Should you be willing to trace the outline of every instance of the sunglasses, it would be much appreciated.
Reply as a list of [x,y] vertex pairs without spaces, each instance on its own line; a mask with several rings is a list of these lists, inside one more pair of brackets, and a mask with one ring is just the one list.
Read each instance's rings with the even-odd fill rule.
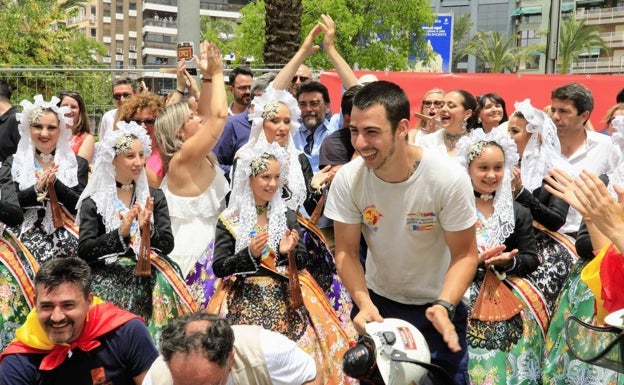
[[432,106],[436,108],[440,108],[444,106],[445,102],[441,100],[431,101],[433,100],[423,100],[422,104],[424,108],[425,107],[429,107],[428,108]]
[[145,126],[149,127],[153,127],[155,123],[155,119],[143,119],[145,120],[137,119],[132,119],[131,121],[136,123],[139,125],[145,124]]
[[113,99],[117,100],[121,100],[123,96],[124,99],[126,99],[133,95],[129,93],[124,93],[116,94],[118,93],[114,94],[113,95]]
[[73,98],[80,97],[80,93],[76,91],[67,90],[63,90],[59,92],[60,97],[62,97],[67,96]]
[[293,83],[297,83],[295,82],[300,81],[302,83],[306,82],[307,81],[311,79],[309,77],[301,76],[294,76],[291,81]]

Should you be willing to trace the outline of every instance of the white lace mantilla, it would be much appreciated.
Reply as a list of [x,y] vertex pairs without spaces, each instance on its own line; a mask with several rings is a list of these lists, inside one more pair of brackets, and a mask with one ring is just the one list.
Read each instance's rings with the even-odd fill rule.
[[16,118],[19,122],[19,132],[21,136],[14,158],[11,171],[13,179],[18,185],[20,190],[24,190],[36,184],[35,164],[36,160],[35,154],[36,148],[31,139],[30,126],[38,121],[41,115],[41,110],[50,109],[56,114],[59,121],[59,135],[55,151],[54,162],[58,167],[56,176],[66,187],[75,187],[78,183],[78,167],[76,157],[70,147],[69,142],[73,132],[66,125],[72,123],[72,119],[65,116],[69,111],[68,107],[58,107],[59,100],[55,95],[48,103],[44,100],[42,95],[35,95],[33,104],[27,100],[22,100],[20,104],[23,108],[22,112],[16,114]]
[[468,171],[469,163],[469,156],[474,156],[475,148],[480,147],[479,152],[483,150],[482,142],[496,142],[503,150],[505,161],[505,167],[503,175],[503,179],[496,191],[493,201],[493,213],[490,217],[485,225],[487,227],[490,241],[490,247],[496,246],[504,244],[504,242],[514,230],[515,226],[515,220],[513,208],[513,199],[511,189],[512,173],[513,167],[517,165],[519,157],[515,142],[508,136],[496,130],[493,130],[487,134],[480,128],[471,132],[470,136],[465,136],[460,139],[456,146],[456,158]]

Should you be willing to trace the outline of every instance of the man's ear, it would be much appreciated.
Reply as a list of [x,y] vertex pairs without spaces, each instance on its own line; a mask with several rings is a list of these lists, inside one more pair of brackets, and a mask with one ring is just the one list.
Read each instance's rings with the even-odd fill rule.
[[89,304],[89,306],[92,306],[93,305],[93,301],[94,295],[91,291],[91,293],[89,293],[87,297],[87,301]]

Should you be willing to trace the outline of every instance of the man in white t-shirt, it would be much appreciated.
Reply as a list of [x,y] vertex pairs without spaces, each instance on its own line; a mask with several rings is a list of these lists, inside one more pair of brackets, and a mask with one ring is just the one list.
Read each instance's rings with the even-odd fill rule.
[[[478,260],[475,233],[476,209],[471,183],[466,172],[452,159],[443,154],[409,145],[407,141],[410,115],[409,101],[404,91],[396,84],[384,80],[365,85],[354,97],[350,125],[352,144],[360,157],[343,166],[338,172],[331,185],[324,214],[335,222],[336,267],[354,302],[354,323],[359,333],[365,334],[365,323],[389,317],[403,319],[415,325],[424,335],[431,351],[432,361],[446,369],[458,384],[467,384],[467,344],[466,335],[467,311],[461,300],[475,274]],[[361,233],[368,246],[365,273],[358,256]]]
[[114,80],[112,88],[113,95],[112,93],[113,100],[117,108],[107,111],[102,117],[98,134],[99,138],[103,138],[106,133],[112,129],[117,116],[118,110],[125,101],[135,94],[132,79],[125,77],[119,77]]
[[195,385],[200,384],[239,385],[253,384],[262,385],[323,385],[322,375],[317,373],[317,369],[314,359],[302,350],[292,341],[282,335],[254,325],[240,325],[230,326],[226,320],[218,316],[201,312],[178,318],[162,330],[160,347],[162,355],[155,361],[145,377],[142,385]]
[[[611,137],[586,129],[586,125],[594,106],[594,100],[590,90],[583,85],[576,83],[570,83],[554,89],[551,94],[551,117],[557,128],[557,132],[561,146],[562,155],[568,160],[576,175],[583,170],[587,170],[595,174],[599,175],[608,173],[615,169],[621,160],[622,156],[620,149],[612,142]],[[575,237],[581,222],[581,216],[575,208],[570,207],[566,222],[559,231]]]

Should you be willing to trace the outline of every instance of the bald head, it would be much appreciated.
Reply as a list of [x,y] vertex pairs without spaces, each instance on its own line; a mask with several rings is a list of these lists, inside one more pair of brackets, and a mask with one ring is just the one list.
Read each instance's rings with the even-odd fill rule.
[[294,97],[297,93],[298,87],[302,84],[312,80],[312,74],[310,68],[303,64],[299,66],[299,67],[290,84],[289,90]]

